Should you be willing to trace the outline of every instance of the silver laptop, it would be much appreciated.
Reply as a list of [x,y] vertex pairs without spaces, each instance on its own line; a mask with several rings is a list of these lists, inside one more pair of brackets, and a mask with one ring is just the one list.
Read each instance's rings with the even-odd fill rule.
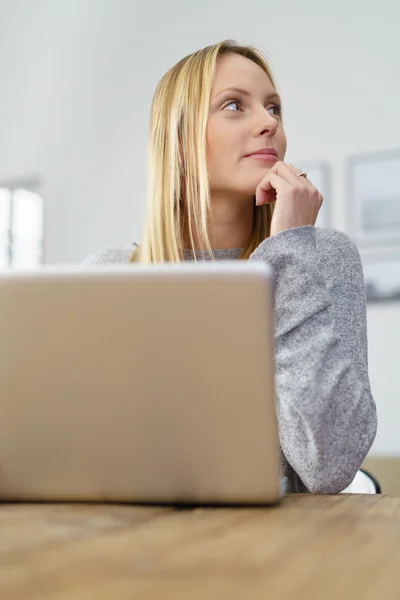
[[264,262],[227,262],[154,266],[66,267],[45,267],[34,272],[11,271],[0,273],[0,500],[103,501],[181,504],[274,504],[280,497],[279,453],[274,393],[272,271]]

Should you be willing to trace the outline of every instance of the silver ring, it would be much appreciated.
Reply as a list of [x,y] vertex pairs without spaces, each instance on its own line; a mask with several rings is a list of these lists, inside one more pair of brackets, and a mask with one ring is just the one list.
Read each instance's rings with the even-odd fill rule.
[[301,177],[302,176],[306,178],[307,178],[307,174],[306,172],[302,172],[298,174],[297,173],[297,177]]

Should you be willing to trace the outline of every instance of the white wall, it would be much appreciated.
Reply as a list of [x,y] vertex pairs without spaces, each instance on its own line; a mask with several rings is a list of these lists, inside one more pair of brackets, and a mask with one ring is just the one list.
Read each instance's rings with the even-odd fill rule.
[[[228,37],[260,45],[267,51],[285,103],[285,120],[289,142],[288,161],[325,159],[333,168],[332,226],[347,230],[347,201],[344,174],[344,158],[354,153],[400,147],[400,82],[398,74],[400,5],[394,0],[346,0],[327,4],[322,0],[248,0],[158,1],[103,0],[0,0],[0,183],[13,177],[38,175],[43,178],[42,192],[47,204],[46,259],[49,263],[78,262],[95,249],[139,239],[144,209],[146,136],[149,104],[158,79],[177,59],[203,46]],[[380,417],[379,433],[373,452],[400,454],[400,436],[395,435],[400,419],[400,372],[397,366],[397,353],[400,336],[400,305],[369,308],[370,373]]]

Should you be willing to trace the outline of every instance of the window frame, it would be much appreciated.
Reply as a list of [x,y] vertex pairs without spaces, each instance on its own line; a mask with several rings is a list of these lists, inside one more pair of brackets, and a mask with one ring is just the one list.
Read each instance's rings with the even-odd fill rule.
[[42,204],[42,235],[39,241],[39,246],[38,265],[44,264],[44,241],[45,235],[44,231],[45,225],[45,213],[44,200],[40,190],[41,179],[31,179],[21,178],[7,181],[0,181],[0,190],[7,190],[9,193],[9,199],[8,222],[5,229],[6,259],[6,269],[13,268],[15,238],[14,227],[14,195],[17,190],[25,190],[35,194],[40,197]]

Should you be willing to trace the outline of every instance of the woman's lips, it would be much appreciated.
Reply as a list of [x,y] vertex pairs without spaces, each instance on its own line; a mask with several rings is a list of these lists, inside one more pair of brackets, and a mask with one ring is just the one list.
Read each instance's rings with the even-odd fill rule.
[[275,154],[269,153],[271,154],[263,153],[255,153],[247,156],[246,157],[246,158],[250,158],[257,159],[262,161],[277,162],[278,160],[277,156]]
[[272,147],[268,148],[263,147],[265,148],[260,148],[257,150],[245,156],[248,158],[253,158],[264,161],[277,162],[278,159],[277,154],[278,154],[276,149]]

